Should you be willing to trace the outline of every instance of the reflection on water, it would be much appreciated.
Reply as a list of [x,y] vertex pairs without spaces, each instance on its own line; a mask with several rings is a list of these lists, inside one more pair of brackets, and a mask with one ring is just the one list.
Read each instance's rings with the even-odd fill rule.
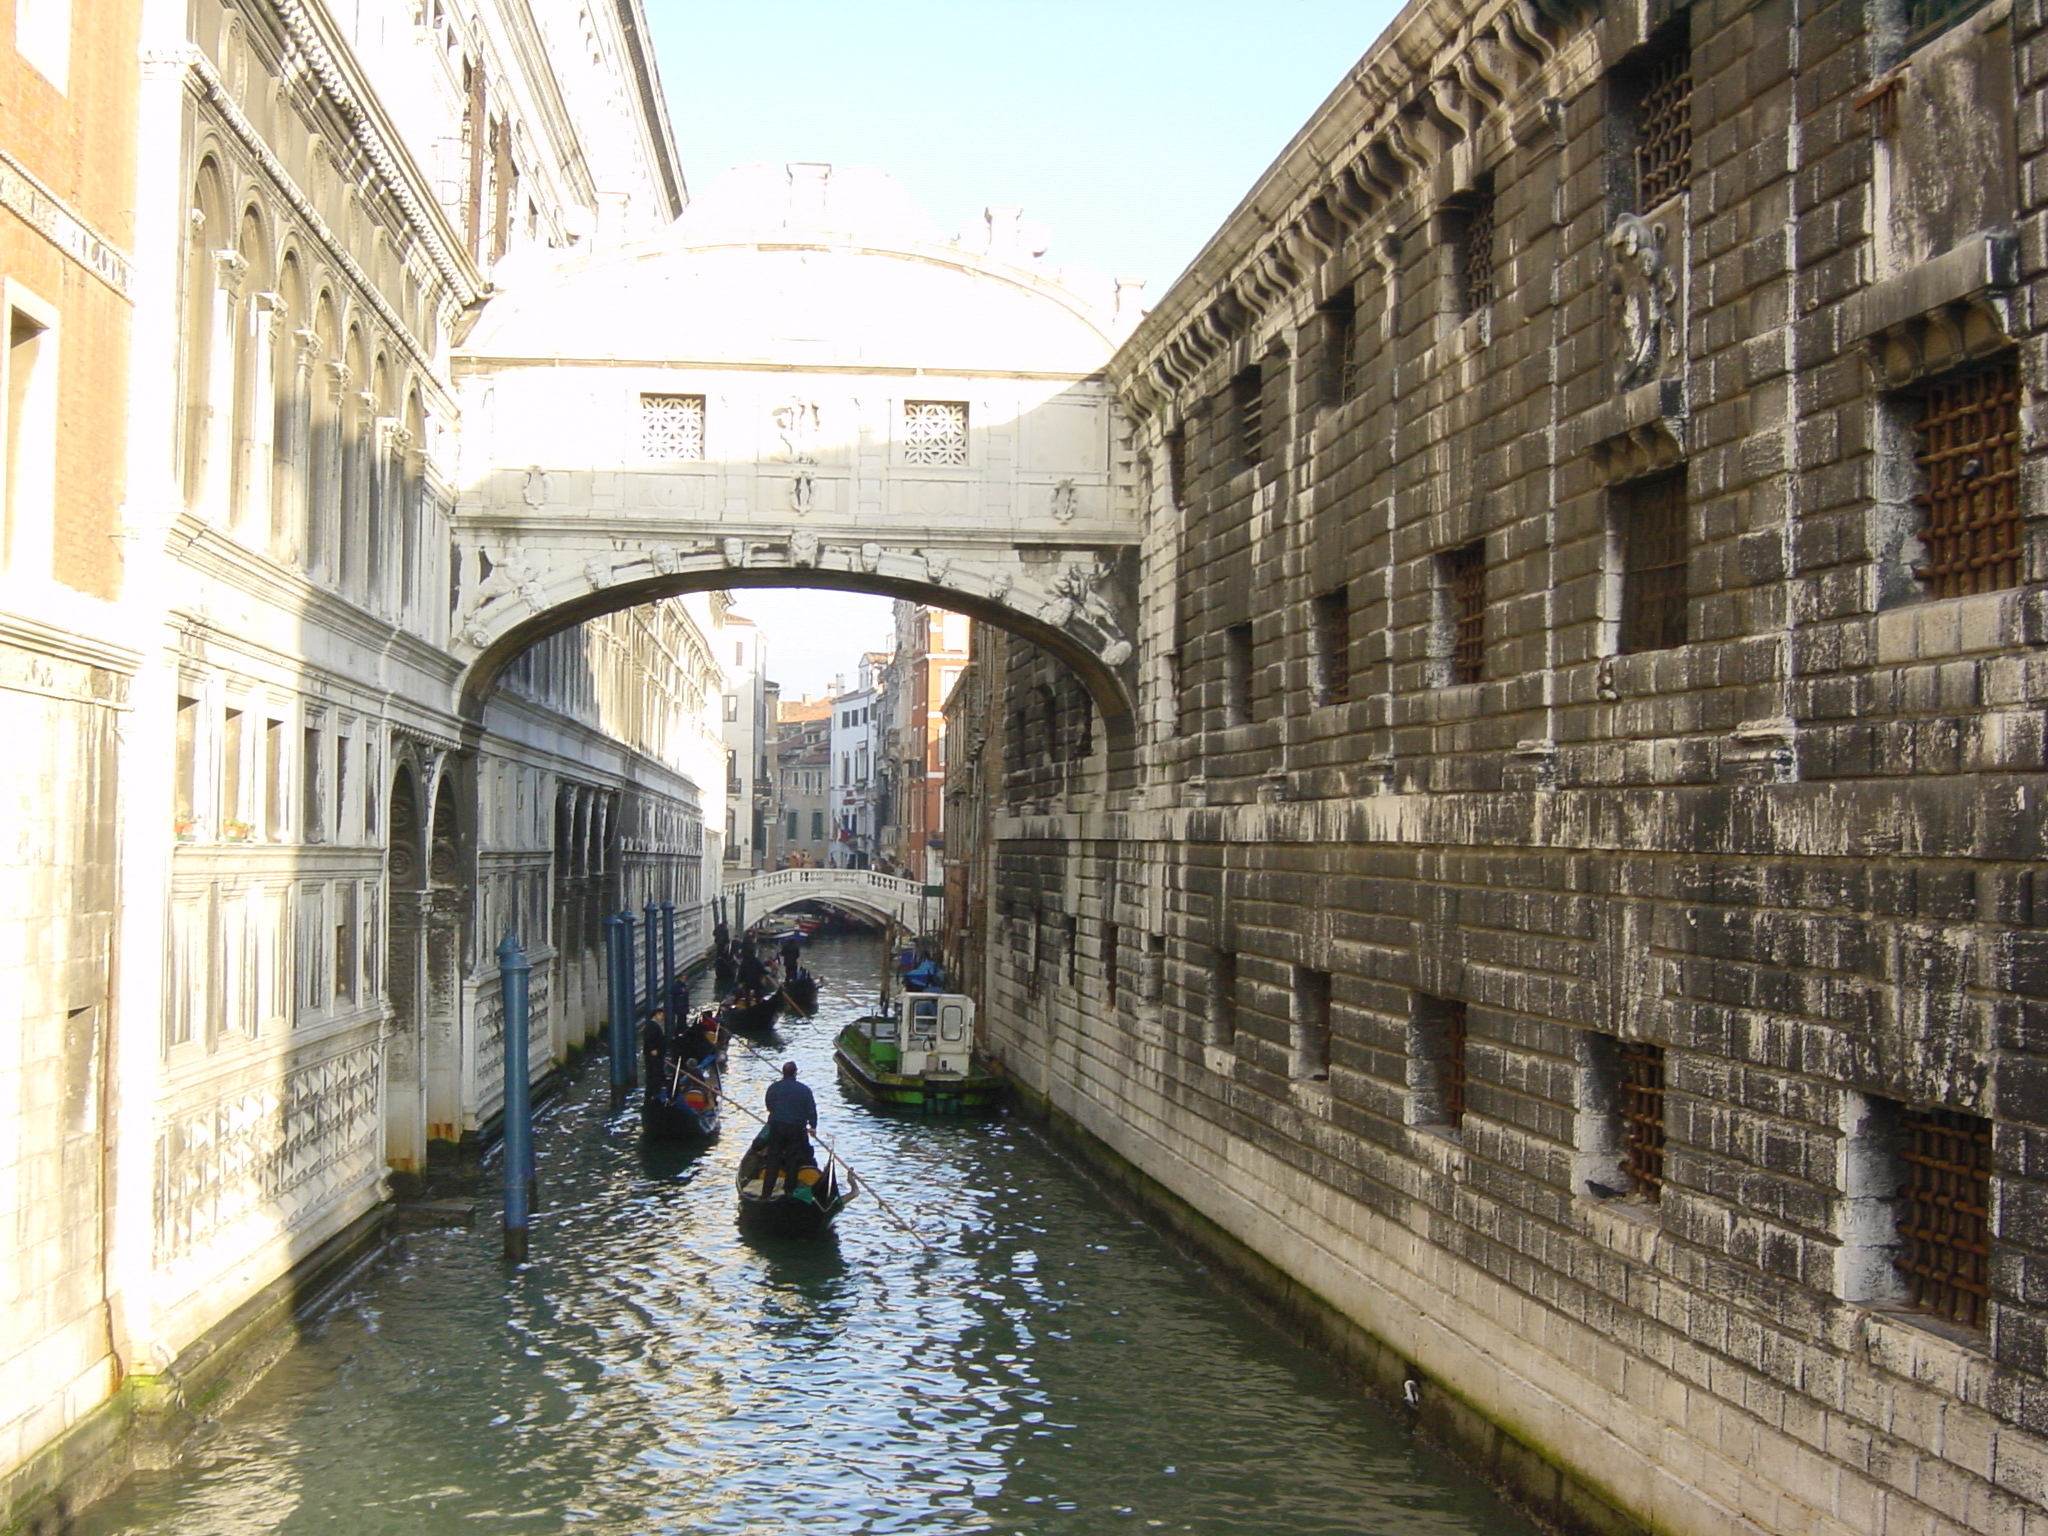
[[[1253,1320],[1012,1121],[953,1124],[875,1118],[831,1088],[831,1035],[872,997],[873,945],[826,939],[811,960],[829,978],[817,1020],[785,1023],[789,1051],[820,1095],[824,1133],[918,1233],[892,1226],[872,1198],[856,1201],[826,1241],[751,1239],[735,1230],[731,1176],[751,1129],[736,1115],[709,1150],[688,1154],[642,1143],[633,1116],[608,1117],[603,1072],[589,1072],[538,1135],[544,1196],[528,1268],[503,1268],[494,1209],[475,1230],[418,1235],[325,1317],[174,1473],[144,1475],[78,1525],[89,1536],[256,1536],[260,1533],[795,1533],[1103,1533],[1528,1533],[1534,1530],[1459,1469],[1414,1444],[1391,1416],[1339,1389],[1319,1363]],[[773,1066],[736,1048],[730,1084],[756,1105]]]

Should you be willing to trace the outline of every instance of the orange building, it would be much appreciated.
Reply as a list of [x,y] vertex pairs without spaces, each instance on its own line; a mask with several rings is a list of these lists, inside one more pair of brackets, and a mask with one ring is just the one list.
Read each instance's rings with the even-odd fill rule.
[[0,1277],[0,1524],[36,1523],[62,1499],[90,1495],[92,1476],[77,1469],[116,1428],[115,1400],[122,1374],[109,1317],[119,1269],[111,1196],[115,957],[117,750],[139,661],[114,606],[121,580],[140,13],[134,1],[13,0],[0,8],[0,448],[0,740],[0,800],[11,812],[0,864],[0,995],[7,998],[9,1048],[0,1081],[0,1229],[8,1234]]

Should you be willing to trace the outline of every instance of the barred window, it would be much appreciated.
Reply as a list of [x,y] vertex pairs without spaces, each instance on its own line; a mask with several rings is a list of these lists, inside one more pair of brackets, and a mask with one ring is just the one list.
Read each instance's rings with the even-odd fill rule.
[[1640,1041],[1622,1041],[1619,1047],[1620,1069],[1618,1091],[1622,1136],[1623,1166],[1628,1182],[1628,1192],[1652,1202],[1659,1201],[1664,1184],[1666,1069],[1664,1047]]
[[1912,1307],[1977,1330],[1987,1326],[1990,1287],[1992,1129],[1990,1120],[1959,1111],[1906,1109],[1902,1117],[1901,1159],[1905,1174],[1901,1194],[1898,1264]]
[[1322,306],[1324,337],[1323,397],[1328,406],[1342,405],[1354,399],[1358,393],[1357,334],[1357,310],[1353,291],[1345,289]]
[[1257,466],[1265,458],[1265,435],[1263,415],[1263,369],[1255,364],[1234,376],[1231,387],[1237,454],[1241,467]]
[[1295,965],[1292,970],[1290,1009],[1291,1075],[1299,1080],[1327,1081],[1330,1077],[1332,976],[1329,972]]
[[1448,681],[1453,684],[1472,684],[1481,681],[1484,668],[1486,588],[1485,544],[1482,539],[1440,555],[1444,615],[1443,630]]
[[649,458],[668,461],[702,461],[705,456],[706,397],[701,395],[643,393],[640,397],[642,453]]
[[1907,30],[1906,46],[1910,49],[1931,38],[1983,7],[1985,0],[1906,0],[1905,19]]
[[1238,975],[1238,957],[1235,951],[1211,951],[1205,1024],[1206,1044],[1227,1048],[1233,1043],[1236,1030]]
[[903,421],[904,459],[905,464],[954,466],[967,464],[967,404],[960,402],[905,400]]
[[1314,598],[1312,618],[1315,674],[1313,679],[1315,700],[1321,704],[1341,703],[1351,699],[1351,620],[1348,587],[1341,586]]
[[1665,649],[1687,642],[1688,557],[1688,515],[1685,474],[1682,470],[1618,488],[1613,494],[1621,579],[1619,651],[1629,653]]
[[1466,1107],[1468,1008],[1465,1001],[1419,994],[1412,997],[1408,1038],[1411,1123],[1460,1130]]
[[1252,623],[1230,625],[1225,631],[1224,679],[1225,685],[1224,712],[1226,725],[1251,724],[1253,717],[1252,685],[1254,638]]
[[1940,598],[2014,587],[2022,582],[2020,484],[2020,377],[2017,357],[2007,357],[1990,365],[1940,377],[1917,394],[1916,457],[1925,487],[1917,498],[1926,515],[1921,535],[1928,559],[1916,572]]
[[1164,434],[1165,458],[1169,496],[1174,507],[1179,508],[1186,504],[1188,481],[1185,427],[1177,426]]
[[1691,101],[1693,84],[1689,46],[1667,52],[1649,62],[1642,70],[1634,149],[1637,211],[1645,212],[1689,186],[1692,157]]
[[1470,315],[1486,310],[1495,299],[1496,253],[1495,200],[1490,180],[1484,178],[1464,206],[1456,211],[1455,255],[1459,313]]

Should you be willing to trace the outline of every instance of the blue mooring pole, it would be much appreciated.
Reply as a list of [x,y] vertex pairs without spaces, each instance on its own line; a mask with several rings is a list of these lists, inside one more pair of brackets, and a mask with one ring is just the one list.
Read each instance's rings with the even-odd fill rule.
[[503,1149],[505,1176],[504,1223],[504,1255],[509,1262],[522,1263],[528,1258],[530,1213],[533,1189],[533,1158],[528,1046],[530,1023],[530,963],[516,934],[509,931],[498,949],[502,993],[504,1062]]
[[608,1042],[613,1109],[622,1106],[632,1086],[634,1062],[633,1019],[634,969],[633,944],[634,920],[629,912],[621,912],[607,919]]
[[660,907],[651,900],[645,904],[643,929],[645,952],[644,958],[645,1008],[648,1014],[664,1006],[660,985]]
[[681,1013],[676,996],[678,976],[676,961],[676,909],[673,902],[664,902],[662,906],[663,930],[663,1004],[668,1009],[670,1029],[678,1028],[682,1022]]

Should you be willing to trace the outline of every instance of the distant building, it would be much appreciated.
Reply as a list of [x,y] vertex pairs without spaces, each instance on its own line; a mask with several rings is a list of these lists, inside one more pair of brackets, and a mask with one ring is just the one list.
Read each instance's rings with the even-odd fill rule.
[[778,784],[776,818],[771,845],[771,864],[776,868],[825,866],[832,848],[831,775],[832,699],[783,701],[777,711],[780,717],[774,752]]
[[894,610],[896,647],[885,689],[880,842],[882,856],[891,871],[932,885],[941,881],[940,852],[943,846],[945,697],[967,663],[970,620],[963,614],[898,600]]
[[774,685],[766,675],[766,638],[752,620],[735,612],[726,611],[719,640],[720,659],[726,670],[726,690],[722,703],[723,737],[727,751],[724,868],[733,874],[757,872],[766,867],[770,821],[775,795],[775,780],[770,759]]
[[857,687],[834,698],[830,740],[831,782],[830,787],[833,845],[829,862],[836,867],[869,868],[876,867],[877,796],[879,781],[876,749],[878,738],[876,714],[881,698],[881,678],[890,661],[887,653],[866,653],[860,660]]

